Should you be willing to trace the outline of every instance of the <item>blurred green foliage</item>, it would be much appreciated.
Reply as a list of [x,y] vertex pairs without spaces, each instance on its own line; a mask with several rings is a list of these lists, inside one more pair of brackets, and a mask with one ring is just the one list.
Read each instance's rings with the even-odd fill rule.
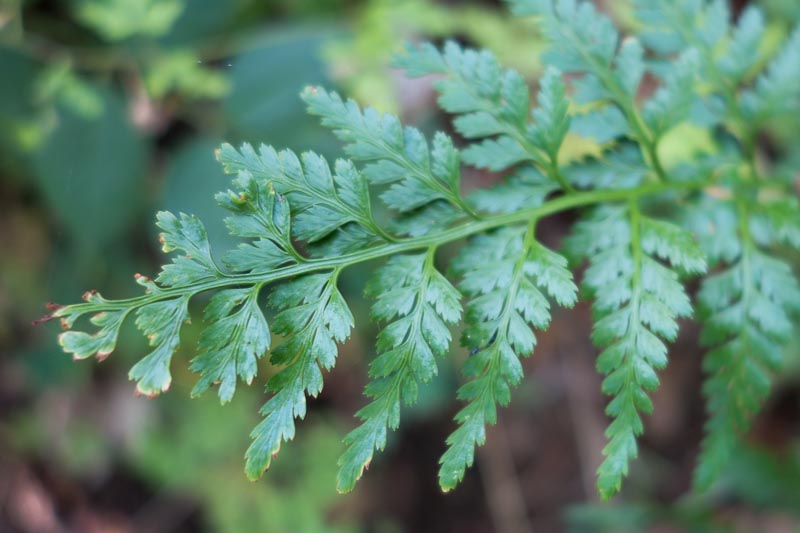
[[[343,502],[332,489],[331,479],[335,476],[335,461],[339,451],[340,430],[323,420],[315,420],[286,452],[270,474],[275,477],[268,483],[251,483],[241,476],[241,459],[229,453],[231,449],[242,449],[247,443],[245,437],[252,424],[248,411],[261,400],[248,390],[245,408],[233,409],[231,413],[221,407],[213,396],[206,396],[189,409],[180,401],[171,401],[160,410],[170,424],[155,431],[148,431],[134,439],[128,459],[135,468],[159,487],[197,498],[207,514],[210,530],[222,532],[294,531],[299,532],[329,531],[334,532],[355,531],[354,517],[343,516],[337,521],[330,522],[326,517]],[[202,438],[197,438],[198,428],[209,428]],[[175,454],[176,446],[180,446],[180,453]]]
[[[800,506],[800,450],[796,446],[778,459],[773,452],[754,446],[743,448],[723,482],[724,492],[717,492],[704,497],[687,496],[674,503],[658,503],[658,499],[652,495],[641,494],[633,501],[612,506],[602,505],[577,505],[567,509],[566,518],[572,532],[606,532],[613,533],[648,531],[656,528],[697,533],[738,531],[748,531],[741,525],[749,522],[765,531],[770,530],[780,531],[782,527],[791,527]],[[721,518],[718,509],[724,509],[729,516]]]
[[181,0],[81,0],[74,8],[76,19],[90,28],[109,41],[123,40],[138,35],[156,37],[166,34],[180,15],[185,6]]
[[[391,56],[402,48],[404,43],[422,38],[441,39],[457,36],[479,47],[494,51],[503,64],[530,76],[538,73],[540,66],[538,57],[544,43],[536,38],[536,25],[531,21],[514,17],[506,10],[477,3],[463,2],[440,4],[427,0],[372,0],[355,16],[353,35],[336,41],[325,48],[325,56],[331,66],[333,75],[343,84],[346,93],[364,105],[370,105],[382,111],[398,113],[403,96],[401,89],[389,68]],[[520,47],[519,42],[525,42],[526,46]]]

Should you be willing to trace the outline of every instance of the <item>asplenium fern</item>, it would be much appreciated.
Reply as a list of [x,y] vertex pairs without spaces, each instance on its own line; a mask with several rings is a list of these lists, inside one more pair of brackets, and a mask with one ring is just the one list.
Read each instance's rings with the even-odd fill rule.
[[[538,17],[551,46],[532,110],[530,89],[518,73],[502,68],[490,52],[464,49],[457,44],[410,46],[395,62],[411,76],[435,74],[440,106],[454,116],[454,126],[466,141],[461,149],[443,132],[428,142],[420,131],[321,88],[309,87],[301,94],[309,109],[344,142],[348,158],[331,165],[318,154],[222,145],[217,157],[234,179],[231,189],[218,195],[230,233],[246,241],[217,259],[211,252],[202,222],[188,214],[158,213],[164,252],[179,252],[154,281],[136,275],[146,294],[117,302],[86,292],[85,302],[54,309],[66,329],[59,343],[78,360],[112,353],[121,324],[131,313],[154,349],[129,372],[140,393],[153,396],[170,388],[170,362],[193,296],[215,290],[203,314],[205,325],[191,369],[200,374],[193,396],[217,385],[221,402],[232,399],[238,379],[251,384],[264,353],[278,370],[266,384],[269,396],[246,456],[248,477],[259,478],[305,414],[307,395],[316,396],[355,322],[336,284],[341,270],[360,262],[386,259],[367,284],[366,296],[373,300],[372,318],[382,325],[358,426],[346,437],[337,488],[349,491],[400,422],[402,406],[416,402],[418,387],[436,377],[437,359],[451,352],[451,326],[463,322],[461,344],[470,350],[458,396],[464,403],[441,460],[439,479],[444,491],[453,488],[463,477],[497,412],[523,377],[520,359],[535,351],[535,331],[548,328],[552,303],[570,308],[579,296],[566,258],[537,240],[538,223],[546,216],[568,210],[586,211],[567,240],[566,253],[573,261],[588,260],[582,283],[596,315],[592,338],[601,350],[597,363],[609,401],[606,457],[598,472],[598,489],[605,499],[619,490],[644,428],[642,415],[653,411],[648,393],[658,387],[658,371],[668,363],[668,344],[678,336],[677,319],[694,315],[685,281],[703,275],[697,299],[705,346],[709,419],[696,477],[698,487],[707,487],[723,469],[769,391],[770,371],[780,366],[782,346],[792,333],[791,314],[800,310],[800,287],[790,265],[779,258],[784,247],[800,248],[800,210],[790,182],[773,177],[772,168],[758,156],[757,135],[772,117],[800,112],[800,30],[796,29],[770,58],[762,53],[764,23],[758,10],[747,9],[733,26],[725,1],[637,1],[637,34],[621,38],[611,21],[588,2],[521,0],[511,2],[514,12]],[[662,162],[662,143],[668,133],[687,122],[705,130],[715,142],[715,153]],[[460,182],[461,164],[508,173],[504,183],[463,195]],[[594,140],[601,155],[576,160],[563,157],[567,135]],[[436,268],[436,250],[445,243],[467,240],[445,273]],[[373,215],[373,191],[394,215],[387,219]],[[84,315],[98,328],[92,333],[71,330]],[[269,325],[258,302],[263,291],[274,317]],[[645,74],[660,82],[650,97],[641,85]],[[281,341],[271,348],[271,330]]]

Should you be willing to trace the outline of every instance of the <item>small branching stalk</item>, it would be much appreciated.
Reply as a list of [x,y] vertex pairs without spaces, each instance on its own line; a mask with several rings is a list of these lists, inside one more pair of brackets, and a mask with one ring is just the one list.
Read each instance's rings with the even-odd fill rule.
[[[375,321],[382,325],[357,426],[346,436],[338,480],[339,491],[350,491],[400,422],[403,406],[416,403],[419,387],[437,376],[437,360],[453,352],[452,326],[463,324],[460,342],[469,352],[458,397],[463,403],[440,463],[439,482],[448,491],[461,482],[501,405],[506,407],[523,376],[521,360],[536,351],[536,333],[547,330],[554,306],[572,307],[580,295],[572,273],[585,260],[581,296],[592,301],[603,393],[609,394],[606,457],[598,471],[598,490],[604,499],[619,492],[654,406],[648,394],[659,386],[658,372],[669,362],[669,344],[678,336],[678,317],[702,322],[709,420],[695,477],[698,489],[708,488],[724,470],[767,395],[800,306],[800,284],[781,252],[800,247],[800,210],[790,182],[775,177],[756,160],[758,134],[774,117],[800,112],[800,30],[795,29],[772,57],[762,57],[763,16],[751,7],[733,25],[725,2],[635,1],[638,34],[621,37],[611,20],[586,1],[512,0],[511,8],[521,16],[536,16],[551,46],[542,59],[546,67],[535,91],[513,70],[504,69],[490,52],[465,49],[456,44],[409,46],[394,62],[411,76],[435,74],[440,106],[451,115],[463,146],[441,131],[429,140],[413,127],[319,87],[309,87],[301,94],[310,111],[343,142],[347,158],[330,163],[320,155],[261,147],[222,145],[216,157],[233,179],[230,189],[217,195],[230,233],[243,241],[222,255],[212,254],[203,223],[191,214],[158,213],[163,252],[176,253],[154,280],[136,275],[144,295],[116,301],[88,291],[82,304],[48,306],[67,330],[58,337],[62,348],[76,359],[107,357],[114,350],[122,323],[131,316],[152,347],[128,374],[141,395],[154,396],[169,389],[171,360],[195,295],[211,292],[191,369],[199,375],[193,397],[215,387],[222,403],[232,400],[239,381],[250,384],[264,355],[277,370],[266,385],[268,396],[246,454],[246,475],[256,480],[295,433],[295,420],[305,417],[307,396],[316,396],[356,323],[337,285],[341,272],[358,263],[382,261],[365,287]],[[688,124],[706,131],[715,146],[712,154],[691,151],[678,162],[665,158],[662,148],[669,133]],[[536,234],[545,217],[567,211],[580,213],[562,252],[541,245]],[[462,164],[505,174],[502,184],[464,194],[461,185]],[[564,154],[569,135],[594,143],[596,156],[576,160]],[[445,271],[437,269],[437,249],[453,241],[465,243]],[[659,82],[654,94],[642,102],[640,84],[647,73]],[[696,311],[684,284],[700,276]],[[261,294],[274,317],[269,324],[259,303]],[[91,333],[76,327],[83,316],[89,318]],[[388,209],[373,210],[374,197]]]

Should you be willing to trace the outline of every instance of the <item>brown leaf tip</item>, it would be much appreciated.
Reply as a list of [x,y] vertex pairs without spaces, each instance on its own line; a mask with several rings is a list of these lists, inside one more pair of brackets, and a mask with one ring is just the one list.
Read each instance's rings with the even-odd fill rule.
[[83,293],[82,298],[84,301],[89,302],[94,296],[98,294],[98,291],[93,289],[94,290],[90,290]]
[[137,397],[144,397],[149,400],[151,400],[159,395],[158,391],[145,392],[138,388],[138,385],[134,392],[134,396]]
[[36,319],[32,320],[31,324],[34,326],[47,322],[53,319],[54,318],[53,316],[48,314],[43,316],[38,319]]
[[45,305],[46,309],[50,311],[54,312],[64,307],[63,305],[55,303],[56,302],[47,302]]

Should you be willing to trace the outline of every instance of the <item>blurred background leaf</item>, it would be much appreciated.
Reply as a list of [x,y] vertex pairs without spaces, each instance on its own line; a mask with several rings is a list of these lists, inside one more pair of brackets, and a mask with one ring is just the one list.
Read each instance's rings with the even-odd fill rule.
[[68,109],[59,109],[57,124],[32,157],[36,186],[54,217],[77,247],[88,248],[79,252],[95,254],[113,241],[120,238],[141,206],[135,199],[144,196],[137,190],[142,187],[148,159],[147,146],[141,136],[128,121],[124,105],[114,93],[98,91],[99,99],[97,105],[102,111],[97,117],[85,118]]
[[184,3],[180,0],[77,0],[75,10],[75,16],[78,21],[94,30],[99,35],[110,41],[122,40],[139,35],[151,37],[156,37],[167,34],[184,9]]
[[309,150],[331,152],[333,148],[332,137],[318,126],[318,121],[305,112],[305,107],[298,95],[305,85],[329,83],[325,67],[319,56],[321,46],[332,39],[338,33],[330,24],[325,26],[311,25],[296,25],[291,28],[278,28],[247,43],[245,50],[231,62],[230,72],[233,88],[224,101],[225,116],[238,136],[245,139],[257,139],[261,142],[294,149],[298,151]]

